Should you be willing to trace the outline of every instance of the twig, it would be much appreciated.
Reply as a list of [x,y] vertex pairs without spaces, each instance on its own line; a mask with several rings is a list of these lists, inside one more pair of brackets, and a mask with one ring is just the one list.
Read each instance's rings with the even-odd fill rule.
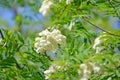
[[[2,29],[0,29],[0,34],[3,40],[4,39],[5,39],[4,35],[2,31]],[[2,43],[3,47],[7,47],[7,45],[5,41],[3,45]]]
[[83,18],[83,19],[93,26],[107,33],[111,35],[120,37],[120,35],[115,34],[108,31],[94,24],[84,17]]
[[47,54],[45,51],[45,56],[51,61],[53,61]]
[[0,30],[0,34],[2,38],[3,40],[4,38],[4,36],[1,29]]
[[116,8],[115,8],[110,0],[107,0],[110,5],[114,10],[118,18],[120,19],[119,13],[117,12]]

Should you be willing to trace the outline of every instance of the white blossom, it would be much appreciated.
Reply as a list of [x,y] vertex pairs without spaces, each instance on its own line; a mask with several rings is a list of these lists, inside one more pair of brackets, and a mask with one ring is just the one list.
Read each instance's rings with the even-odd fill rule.
[[81,64],[80,67],[82,70],[87,69],[87,65],[85,64]]
[[100,36],[95,39],[93,47],[94,49],[99,45],[105,41],[107,39],[100,39],[105,35],[101,36]]
[[42,5],[40,9],[39,8],[39,12],[43,14],[45,16],[47,16],[51,11],[51,7],[53,3],[51,0],[44,0],[42,3]]
[[89,62],[90,66],[91,65],[94,72],[95,73],[100,72],[101,69],[100,66],[99,66],[95,63]]
[[[100,36],[95,39],[94,42],[93,49],[97,50],[96,51],[96,53],[100,53],[104,48],[105,47],[100,45],[102,44],[108,39],[102,37],[106,37],[108,35],[104,34]],[[102,38],[103,38],[103,39],[102,40]]]
[[63,36],[59,30],[55,29],[52,31],[51,32],[46,29],[46,30],[43,31],[39,33],[39,38],[38,36],[35,40],[35,42],[34,46],[37,53],[44,52],[51,52],[55,51],[58,45],[58,44],[62,47],[64,47],[66,42],[66,37],[64,35]]
[[101,43],[100,38],[101,37],[97,37],[94,41],[93,49],[95,49],[97,45],[99,45]]
[[39,33],[39,36],[45,36],[45,37],[51,34],[50,33],[46,28],[45,30]]
[[35,49],[36,47],[36,52],[38,52],[39,54],[39,52],[52,51],[54,50],[54,48],[50,46],[52,45],[50,41],[46,40],[41,38],[41,39],[34,44]]
[[96,54],[100,53],[105,47],[101,46],[95,48],[96,50]]
[[48,70],[44,71],[45,78],[46,80],[49,79],[49,78],[53,72],[54,74],[56,72],[62,67],[58,65],[53,64],[55,65],[51,65]]
[[62,0],[59,0],[59,2],[62,2]]
[[1,37],[0,40],[0,46],[6,47],[4,46],[6,46],[6,42],[4,42],[4,41]]
[[80,80],[89,80],[90,77],[92,72],[97,73],[99,73],[101,69],[100,66],[96,65],[95,63],[90,62],[86,63],[80,64],[80,70],[78,70],[78,73],[81,75]]
[[112,80],[112,78],[110,77],[106,80]]
[[95,66],[93,67],[94,73],[95,73],[99,72],[101,69],[99,66]]
[[78,72],[81,76],[80,80],[88,80],[90,76],[91,73],[89,69],[88,71],[88,67],[87,64],[81,64],[80,66],[80,70]]
[[[72,0],[66,0],[66,3],[67,5],[71,3],[72,2],[74,1]],[[64,0],[59,0],[59,2],[62,2]]]
[[87,80],[89,79],[85,77],[81,77],[83,78],[80,78],[80,80]]
[[56,29],[54,29],[51,33],[54,38],[57,42],[59,44],[63,47],[65,46],[66,42],[66,37],[63,35],[62,35],[60,31]]
[[66,0],[66,3],[67,5],[71,3],[73,0]]

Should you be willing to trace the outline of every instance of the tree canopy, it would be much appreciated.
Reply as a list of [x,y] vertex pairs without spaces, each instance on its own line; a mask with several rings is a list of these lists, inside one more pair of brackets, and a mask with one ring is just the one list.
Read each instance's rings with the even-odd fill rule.
[[[119,80],[120,76],[120,5],[120,0],[1,0],[0,3],[0,36],[1,34],[0,43],[0,80]],[[13,14],[8,24],[7,20],[11,17],[8,14]],[[9,13],[5,15],[5,10]],[[9,25],[13,22],[10,21],[13,21],[14,25]],[[5,19],[3,18],[8,17]]]

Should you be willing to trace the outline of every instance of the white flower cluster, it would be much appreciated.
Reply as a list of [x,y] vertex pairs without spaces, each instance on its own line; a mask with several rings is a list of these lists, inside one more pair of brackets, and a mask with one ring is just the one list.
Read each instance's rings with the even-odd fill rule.
[[73,0],[66,0],[66,3],[67,5],[71,3]]
[[47,16],[51,11],[51,7],[53,3],[51,0],[44,0],[42,3],[42,5],[40,9],[39,10],[40,13],[42,13],[42,15]]
[[44,71],[45,79],[48,80],[52,73],[54,73],[58,71],[58,70],[62,67],[57,65],[53,64],[55,65],[51,65],[48,70]]
[[80,70],[77,72],[79,73],[81,77],[80,76],[80,80],[89,80],[90,76],[91,76],[92,72],[95,73],[99,73],[101,69],[100,66],[99,67],[96,63],[88,62],[90,63],[82,64],[80,66]]
[[96,53],[100,53],[104,48],[104,46],[99,46],[107,40],[107,39],[104,38],[103,40],[102,38],[108,35],[105,34],[103,35],[102,35],[96,38],[94,41],[93,49],[97,50],[96,51]]
[[[114,37],[108,34],[107,35],[104,31],[103,35],[101,35],[94,40],[93,50],[94,49],[95,49],[97,54],[99,53],[103,53],[104,51],[105,50],[109,48],[111,46],[108,45],[104,46],[104,44],[106,41],[110,41],[112,40],[109,40],[113,38],[115,41]],[[120,53],[119,46],[120,46],[117,42],[116,45],[117,46],[113,48],[113,51],[116,53]]]
[[[74,1],[72,0],[66,0],[66,3],[67,5],[71,3],[72,2]],[[62,2],[62,0],[59,0],[59,2]]]
[[59,30],[55,29],[52,31],[51,32],[46,29],[46,30],[43,31],[39,33],[39,38],[38,36],[35,40],[34,48],[35,47],[36,52],[40,53],[41,52],[51,52],[55,51],[58,45],[58,44],[62,47],[64,47],[66,43],[66,37],[64,35],[63,36]]
[[[44,0],[42,3],[41,8],[40,6],[39,12],[42,13],[43,16],[48,16],[50,14],[52,5],[53,5],[53,1],[51,0]],[[74,1],[72,0],[66,0],[66,3],[67,5],[71,3],[72,2]],[[59,0],[59,2],[62,2],[62,0]]]

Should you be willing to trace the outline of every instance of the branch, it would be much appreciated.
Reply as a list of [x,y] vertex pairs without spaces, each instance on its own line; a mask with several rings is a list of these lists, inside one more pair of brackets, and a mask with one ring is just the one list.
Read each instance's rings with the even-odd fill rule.
[[4,38],[4,36],[2,30],[0,28],[0,34],[2,38],[3,40]]
[[45,56],[51,61],[53,61],[47,54],[45,51]]
[[83,18],[84,20],[93,26],[109,34],[113,36],[115,36],[120,37],[120,35],[115,34],[108,31],[94,24],[84,17]]

